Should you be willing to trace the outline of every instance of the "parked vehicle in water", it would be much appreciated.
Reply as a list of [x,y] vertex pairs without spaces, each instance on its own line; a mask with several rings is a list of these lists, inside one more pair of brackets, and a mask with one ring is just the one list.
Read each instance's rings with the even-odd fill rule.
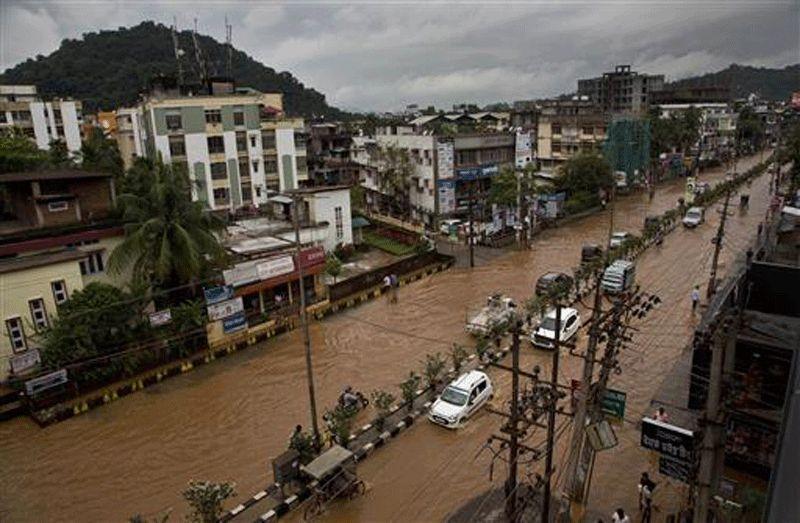
[[583,244],[581,251],[581,263],[591,263],[598,260],[602,257],[603,251],[601,247],[596,244]]
[[301,470],[307,477],[311,486],[311,493],[304,512],[304,520],[309,521],[321,514],[331,502],[338,498],[353,499],[364,494],[366,490],[365,483],[356,475],[356,458],[353,452],[339,445],[333,445],[307,465],[301,465]]
[[494,330],[507,326],[516,310],[516,305],[512,299],[500,293],[496,293],[488,297],[486,304],[478,313],[468,320],[465,328],[468,333],[477,336],[490,334]]
[[614,249],[620,247],[628,240],[632,238],[632,234],[628,232],[621,231],[617,231],[612,234],[609,244],[610,248]]
[[555,272],[548,272],[539,278],[535,286],[535,296],[541,296],[550,293],[553,289],[558,288],[566,290],[570,290],[573,284],[573,278],[565,273]]
[[457,231],[462,222],[461,220],[457,219],[447,219],[440,222],[440,231],[442,234],[449,235]]
[[431,407],[427,418],[434,423],[452,429],[462,426],[464,422],[485,404],[493,395],[493,388],[491,380],[484,372],[474,370],[463,374],[448,384]]
[[605,269],[601,282],[601,287],[604,292],[608,294],[619,294],[630,290],[635,282],[635,266],[633,262],[621,259],[615,261]]
[[[547,312],[531,335],[530,340],[534,346],[547,349],[553,349],[556,336],[556,309],[554,308]],[[566,342],[576,335],[580,327],[580,315],[576,309],[568,307],[561,307],[560,315],[559,342]]]
[[686,213],[682,221],[683,225],[688,228],[694,228],[698,226],[704,222],[704,209],[701,207],[691,207]]

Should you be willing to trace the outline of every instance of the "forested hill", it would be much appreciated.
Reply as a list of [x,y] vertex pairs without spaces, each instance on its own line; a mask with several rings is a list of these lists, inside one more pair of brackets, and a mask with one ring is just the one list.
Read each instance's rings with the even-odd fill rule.
[[787,100],[793,91],[800,91],[800,64],[791,65],[781,69],[745,66],[733,64],[727,68],[717,72],[684,79],[669,84],[670,87],[721,86],[728,87],[733,98],[742,98],[747,96],[751,93],[755,93],[768,100]]
[[[134,27],[84,34],[82,39],[65,39],[57,50],[45,57],[40,55],[5,71],[0,77],[0,83],[15,84],[35,84],[41,94],[68,96],[84,101],[87,113],[99,109],[111,109],[134,104],[152,76],[158,74],[176,75],[176,66],[170,29],[162,24],[144,22]],[[328,105],[323,94],[305,86],[289,72],[278,72],[260,63],[241,51],[234,49],[232,55],[232,74],[238,84],[266,92],[283,92],[285,111],[290,115],[340,118],[344,113]],[[198,42],[208,65],[209,74],[224,74],[226,69],[227,46],[210,37],[198,34]],[[181,61],[188,81],[197,79],[191,35],[189,31],[179,33],[180,47],[186,52]]]

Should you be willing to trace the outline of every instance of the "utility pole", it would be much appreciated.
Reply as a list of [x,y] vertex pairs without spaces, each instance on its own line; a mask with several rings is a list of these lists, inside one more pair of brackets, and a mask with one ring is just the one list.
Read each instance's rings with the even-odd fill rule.
[[475,196],[474,186],[471,186],[470,191],[470,195],[468,203],[469,223],[468,237],[469,249],[469,258],[470,268],[474,268],[474,241],[473,236],[474,232],[473,207],[473,203]]
[[178,82],[179,87],[183,85],[183,71],[181,61],[181,56],[183,52],[179,47],[179,43],[177,29],[177,17],[173,16],[173,24],[172,28],[171,33],[173,44],[173,51],[177,66]]
[[551,378],[550,382],[552,403],[548,409],[546,445],[545,478],[542,511],[541,523],[548,523],[551,521],[550,514],[552,480],[555,427],[555,422],[558,393],[557,387],[558,381],[559,359],[561,328],[561,305],[557,302],[555,303],[556,311],[552,361],[551,368]]
[[718,267],[718,260],[722,246],[722,242],[724,235],[724,231],[728,210],[729,202],[731,194],[731,190],[727,190],[723,208],[722,215],[714,241],[715,245],[711,268],[710,276],[707,289],[707,299],[710,299],[716,291],[716,279]]
[[305,350],[305,356],[312,426],[313,435],[316,448],[319,449],[321,445],[321,439],[318,425],[312,362],[311,344],[306,307],[306,301],[303,266],[301,259],[300,222],[299,221],[299,205],[302,200],[301,196],[297,194],[293,194],[293,222],[295,237],[295,255],[299,280],[300,302],[300,318],[303,335]]
[[513,521],[517,513],[517,476],[518,472],[519,434],[519,348],[520,342],[519,337],[520,331],[519,320],[515,317],[512,329],[512,389],[511,408],[509,424],[509,471],[505,489],[506,501],[505,513]]

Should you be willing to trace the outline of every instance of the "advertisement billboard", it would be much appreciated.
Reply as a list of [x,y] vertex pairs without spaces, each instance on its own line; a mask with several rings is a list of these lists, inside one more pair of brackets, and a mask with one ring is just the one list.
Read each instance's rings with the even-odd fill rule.
[[227,334],[235,332],[242,330],[247,326],[246,319],[244,312],[243,311],[222,320],[223,330],[224,333]]
[[439,203],[439,210],[440,214],[448,214],[456,211],[456,207],[455,187],[456,183],[455,180],[440,180],[438,182],[438,188],[437,188]]
[[25,372],[34,368],[41,363],[41,359],[39,351],[33,347],[22,353],[13,355],[9,360],[12,373],[18,375],[25,373]]
[[216,321],[231,316],[244,310],[242,297],[238,297],[236,298],[208,306],[207,309],[209,321]]
[[531,132],[516,132],[515,151],[515,164],[517,168],[523,168],[531,163],[534,158],[532,145]]
[[438,179],[441,180],[448,180],[453,178],[454,172],[454,144],[451,142],[441,142],[437,144],[437,157]]
[[204,294],[206,303],[209,304],[217,303],[232,298],[234,294],[233,286],[229,285],[225,285],[221,286],[204,288]]
[[166,310],[157,311],[149,314],[149,322],[152,327],[156,327],[165,325],[171,323],[172,320],[171,315],[171,309],[164,309]]
[[256,270],[260,280],[266,280],[275,277],[293,272],[295,269],[295,265],[292,256],[287,255],[274,258],[260,263],[256,265]]

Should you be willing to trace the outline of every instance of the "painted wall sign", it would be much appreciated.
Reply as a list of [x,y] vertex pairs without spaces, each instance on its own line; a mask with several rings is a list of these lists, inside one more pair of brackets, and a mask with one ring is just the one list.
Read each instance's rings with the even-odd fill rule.
[[641,446],[655,451],[664,456],[684,462],[692,462],[694,450],[694,433],[689,430],[652,419],[648,418],[642,418]]
[[152,327],[156,327],[168,324],[172,321],[170,308],[165,310],[157,311],[149,314],[149,322]]
[[260,280],[265,280],[293,272],[295,269],[295,265],[292,256],[283,256],[267,260],[256,265],[256,270]]
[[36,349],[29,349],[22,353],[13,355],[9,360],[11,368],[13,374],[21,374],[35,367],[42,362],[39,351]]
[[317,246],[312,248],[303,250],[301,251],[299,256],[300,264],[304,269],[325,262],[325,252],[323,246]]
[[26,381],[25,384],[26,393],[28,396],[32,396],[49,389],[65,383],[68,381],[67,372],[66,368]]
[[242,297],[238,297],[233,299],[207,306],[208,316],[210,321],[215,321],[232,316],[244,310]]
[[226,334],[242,330],[247,326],[246,319],[244,312],[243,311],[222,320],[223,326],[223,332]]
[[234,293],[233,287],[230,285],[225,285],[216,287],[204,288],[204,295],[207,304],[212,304],[227,300],[233,297]]

